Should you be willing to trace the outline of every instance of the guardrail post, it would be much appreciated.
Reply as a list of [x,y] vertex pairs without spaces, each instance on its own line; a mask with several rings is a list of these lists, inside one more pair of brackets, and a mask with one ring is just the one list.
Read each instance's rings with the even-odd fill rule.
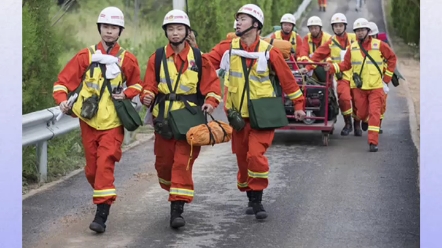
[[47,163],[47,148],[48,142],[46,141],[42,141],[37,144],[37,153],[39,172],[40,178],[39,178],[41,183],[47,181],[47,170],[48,172]]

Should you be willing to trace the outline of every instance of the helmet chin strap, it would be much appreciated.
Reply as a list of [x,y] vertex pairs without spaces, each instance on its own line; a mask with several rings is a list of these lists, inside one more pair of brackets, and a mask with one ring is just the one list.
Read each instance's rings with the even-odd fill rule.
[[243,36],[245,34],[254,28],[252,23],[252,26],[251,26],[247,29],[245,31],[241,32],[236,31],[235,34],[239,37]]

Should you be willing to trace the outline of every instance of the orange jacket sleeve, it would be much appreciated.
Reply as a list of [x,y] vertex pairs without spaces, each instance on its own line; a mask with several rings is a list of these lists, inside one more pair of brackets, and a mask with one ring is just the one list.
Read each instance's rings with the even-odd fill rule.
[[154,96],[159,93],[158,92],[158,84],[156,80],[155,63],[156,54],[154,52],[150,57],[147,64],[144,80],[143,87],[143,91],[140,95],[140,99],[142,99],[148,94]]
[[139,64],[137,58],[131,53],[127,51],[126,51],[123,62],[122,67],[122,71],[124,75],[126,78],[126,84],[127,88],[124,92],[124,93],[126,97],[131,99],[141,93],[142,89],[140,70]]
[[270,62],[273,69],[277,75],[281,85],[283,92],[292,100],[294,104],[295,110],[303,110],[304,106],[304,98],[299,86],[294,77],[291,70],[286,62],[283,57],[282,53],[277,49],[270,49]]
[[300,60],[309,61],[309,53],[310,49],[308,41],[308,35],[307,35],[303,38],[300,54]]
[[89,49],[85,48],[75,55],[66,65],[62,71],[58,74],[58,80],[54,83],[53,92],[53,96],[56,103],[58,105],[62,102],[67,100],[67,93],[74,91],[79,87],[81,83],[83,75],[86,71],[89,64]]
[[221,60],[225,52],[226,51],[230,49],[231,40],[224,40],[218,44],[208,53],[203,54],[203,57],[206,57],[211,63],[215,70],[219,69],[220,67]]
[[210,104],[214,107],[217,107],[221,101],[221,84],[215,69],[208,58],[203,56],[202,59],[202,68],[201,75],[200,90],[202,95],[206,96],[206,101],[204,102]]
[[383,81],[386,83],[390,83],[397,64],[397,58],[395,54],[388,44],[382,41],[381,42],[380,47],[380,51],[382,55],[387,62],[387,67],[384,73]]
[[[320,62],[330,57],[331,56],[331,52],[330,47],[331,40],[328,40],[328,41],[316,49],[311,58],[310,59],[311,61],[316,62]],[[311,70],[315,68],[317,66],[309,65],[306,68],[306,69]]]

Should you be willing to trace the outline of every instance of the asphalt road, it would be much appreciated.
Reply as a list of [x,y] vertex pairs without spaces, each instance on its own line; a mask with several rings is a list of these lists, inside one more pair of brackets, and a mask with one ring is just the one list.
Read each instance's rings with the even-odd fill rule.
[[[257,222],[254,217],[243,214],[247,197],[236,189],[236,159],[230,152],[230,143],[205,148],[195,164],[194,177],[196,194],[194,203],[185,206],[186,227],[178,232],[169,229],[169,205],[166,192],[159,187],[153,164],[153,147],[151,142],[145,143],[126,152],[116,169],[116,182],[119,198],[111,210],[106,233],[102,235],[95,235],[87,228],[95,211],[91,201],[92,190],[82,173],[50,189],[23,200],[23,247],[67,248],[82,247],[181,247],[188,248],[219,247],[264,248],[271,247],[292,248],[338,248],[375,247],[398,248],[419,247],[419,194],[417,186],[418,171],[416,150],[411,140],[406,99],[398,94],[398,89],[392,87],[388,101],[388,108],[380,141],[379,152],[369,154],[365,132],[363,137],[341,137],[342,120],[338,121],[335,132],[328,147],[322,147],[320,132],[279,132],[267,154],[271,166],[270,185],[264,194],[264,205],[270,217],[263,222]],[[379,0],[369,2],[361,14],[354,11],[354,1],[341,1],[331,0],[326,14],[313,9],[312,15],[319,15],[326,24],[334,12],[345,13],[351,24],[357,17],[363,16],[376,22],[381,32],[385,30]],[[223,117],[219,108],[216,116]],[[332,32],[326,25],[325,30]]]

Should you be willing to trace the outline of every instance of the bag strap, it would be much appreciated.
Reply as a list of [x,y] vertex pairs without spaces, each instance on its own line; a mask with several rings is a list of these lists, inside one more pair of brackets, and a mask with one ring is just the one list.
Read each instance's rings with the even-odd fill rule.
[[[109,90],[110,88],[110,80],[106,78],[105,74],[106,72],[106,65],[104,64],[99,64],[102,74],[104,77],[104,81],[102,86],[100,90],[100,94],[98,100],[99,103],[103,95],[104,91],[107,85]],[[112,93],[110,90],[110,95],[112,98]]]
[[198,48],[192,47],[193,53],[195,59],[195,63],[198,69],[198,73],[197,92],[197,104],[202,106],[204,103],[205,98],[200,89],[200,85],[202,74],[202,56],[201,52]]
[[[241,61],[242,63],[245,80],[244,91],[247,91],[247,97],[248,103],[250,100],[250,76],[249,78],[252,66],[253,67],[255,60],[256,59],[252,59],[250,64],[248,68],[247,67],[246,59],[245,57],[241,57]],[[256,44],[255,52],[257,52],[260,45],[260,41],[259,40],[257,46]],[[240,112],[241,110],[244,98],[244,93],[241,100],[240,108]],[[241,46],[241,50],[243,50]]]
[[[371,62],[375,65],[377,69],[380,74],[381,78],[383,77],[383,74],[376,62],[374,60],[363,47],[359,41],[358,43],[360,48],[363,52],[365,55],[364,62],[366,57],[367,58],[368,57]],[[361,70],[362,72],[362,67]]]
[[[333,40],[333,36],[331,39],[334,44],[338,46],[341,50],[347,50],[341,46],[334,38]],[[348,36],[345,42],[345,47],[347,47],[348,43]]]
[[206,120],[205,124],[209,131],[210,139],[210,141],[212,144],[213,147],[216,143],[216,141],[211,129],[208,124],[207,117],[208,116],[210,116],[213,122],[216,122],[220,127],[223,132],[223,140],[221,141],[226,141],[226,139],[228,135],[226,131],[222,126],[220,122],[216,120],[215,119],[212,115],[207,112],[204,113],[205,117],[205,121]]

